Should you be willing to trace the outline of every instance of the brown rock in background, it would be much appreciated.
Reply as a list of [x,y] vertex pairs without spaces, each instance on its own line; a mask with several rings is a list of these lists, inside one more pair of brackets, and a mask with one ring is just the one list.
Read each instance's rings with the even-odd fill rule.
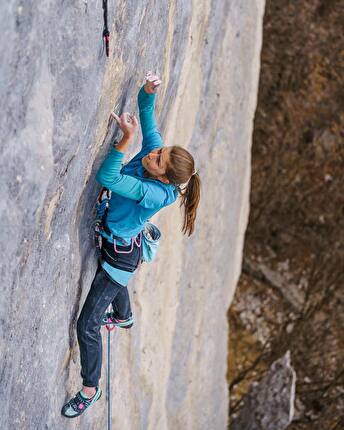
[[[344,204],[343,181],[344,173],[344,45],[343,28],[344,2],[337,0],[326,1],[318,0],[295,2],[283,0],[278,2],[268,1],[265,16],[259,100],[255,122],[252,168],[251,210],[245,245],[243,271],[229,315],[231,327],[229,374],[231,390],[231,414],[233,418],[239,413],[243,396],[252,382],[260,379],[274,360],[290,349],[292,363],[297,375],[295,418],[288,430],[341,430],[344,426],[344,291]],[[251,347],[244,346],[248,335]]]
[[244,398],[244,404],[240,411],[238,418],[234,420],[231,426],[231,430],[285,430],[291,422],[294,412],[295,384],[295,373],[290,364],[290,354],[289,351],[282,357],[273,363],[267,373],[259,383],[252,384],[248,393]]
[[[228,325],[226,315],[239,276],[249,205],[250,159],[254,112],[257,99],[264,0],[236,1],[108,1],[108,23],[111,34],[109,58],[102,51],[103,12],[101,1],[74,1],[11,0],[0,3],[1,30],[0,117],[1,234],[0,367],[0,428],[34,430],[74,429],[95,430],[106,428],[106,395],[77,420],[68,420],[60,415],[61,406],[81,387],[80,366],[75,323],[96,270],[96,258],[90,234],[94,206],[99,187],[94,176],[114,137],[114,129],[106,136],[110,110],[137,112],[137,94],[149,69],[160,73],[163,83],[159,90],[156,110],[159,127],[166,145],[179,144],[193,152],[202,182],[202,196],[194,235],[188,239],[181,234],[181,215],[178,204],[163,210],[154,220],[162,230],[162,241],[156,261],[139,269],[129,286],[135,323],[130,332],[114,332],[112,344],[113,430],[225,429],[228,419],[228,391],[226,378]],[[127,159],[138,151],[141,143],[139,133],[128,154]],[[105,390],[107,377],[104,371],[100,385]]]

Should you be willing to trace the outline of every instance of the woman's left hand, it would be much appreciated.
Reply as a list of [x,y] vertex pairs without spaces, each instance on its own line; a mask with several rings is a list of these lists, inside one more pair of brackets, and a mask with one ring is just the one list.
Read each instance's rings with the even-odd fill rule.
[[114,112],[111,112],[111,117],[115,119],[123,133],[125,137],[130,138],[132,138],[134,135],[138,126],[138,121],[136,117],[127,112],[123,112],[121,116],[117,116]]
[[157,74],[153,74],[152,71],[148,71],[146,75],[146,82],[144,86],[145,92],[149,94],[154,94],[156,93],[158,88],[162,82],[161,80]]

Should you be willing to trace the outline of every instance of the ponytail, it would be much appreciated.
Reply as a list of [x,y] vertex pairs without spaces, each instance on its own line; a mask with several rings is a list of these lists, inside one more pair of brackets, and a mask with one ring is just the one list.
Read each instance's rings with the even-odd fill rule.
[[[180,207],[184,205],[184,218],[182,230],[183,233],[189,236],[193,233],[197,209],[200,199],[201,183],[199,175],[195,169],[194,160],[191,154],[183,148],[179,146],[173,146],[171,147],[169,164],[166,170],[165,177],[172,183],[176,185],[181,197]],[[187,183],[182,187],[179,185]]]
[[191,235],[194,231],[194,227],[196,216],[197,207],[198,207],[200,199],[200,193],[201,183],[200,178],[197,172],[192,175],[185,188],[180,191],[181,196],[181,200],[180,207],[184,205],[184,219],[182,231],[185,234]]

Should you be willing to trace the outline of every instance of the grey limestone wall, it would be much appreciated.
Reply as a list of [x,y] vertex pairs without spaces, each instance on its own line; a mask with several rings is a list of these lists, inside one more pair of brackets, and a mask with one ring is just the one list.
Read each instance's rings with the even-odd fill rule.
[[[163,80],[157,106],[159,124],[166,144],[181,144],[193,152],[203,183],[196,233],[190,238],[182,237],[179,206],[165,208],[154,220],[164,233],[158,259],[149,266],[142,266],[129,287],[136,322],[130,332],[115,332],[112,336],[113,429],[226,429],[228,401],[226,378],[227,354],[227,328],[226,314],[240,270],[243,237],[247,222],[252,124],[256,102],[264,0],[146,1],[108,1],[111,42],[109,60],[102,52],[102,2],[81,0],[69,2],[11,0],[0,4],[1,58],[0,90],[1,262],[0,339],[0,425],[1,429],[100,429],[106,426],[106,396],[80,418],[69,421],[60,416],[61,405],[80,387],[79,356],[75,330],[75,323],[95,272],[96,263],[90,235],[93,205],[99,188],[95,181],[95,171],[108,150],[111,134],[106,137],[107,121],[111,109],[136,111],[136,97],[146,70],[159,71]],[[139,143],[139,135],[128,156],[134,155]],[[105,390],[106,371],[104,365],[101,386]]]

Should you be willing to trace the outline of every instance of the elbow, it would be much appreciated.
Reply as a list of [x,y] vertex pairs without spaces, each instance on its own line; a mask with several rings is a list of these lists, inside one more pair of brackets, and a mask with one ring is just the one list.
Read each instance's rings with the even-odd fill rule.
[[104,179],[101,174],[102,173],[98,172],[95,179],[96,179],[96,183],[97,181],[101,186],[105,186],[104,183]]
[[101,171],[99,171],[96,176],[96,181],[102,186],[108,188],[108,186],[110,182],[106,177],[107,176],[103,175]]
[[119,182],[121,181],[122,175],[120,175],[109,178],[104,177],[101,173],[98,173],[96,177],[96,181],[102,186],[112,191],[114,191]]

